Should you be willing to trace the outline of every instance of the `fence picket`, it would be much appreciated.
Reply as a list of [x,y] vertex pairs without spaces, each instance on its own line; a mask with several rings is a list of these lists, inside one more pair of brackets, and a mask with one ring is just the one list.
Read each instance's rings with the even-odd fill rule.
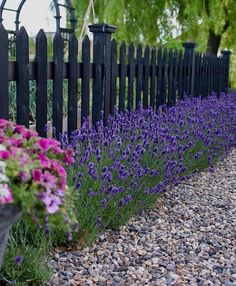
[[202,89],[203,93],[203,97],[206,97],[208,93],[207,86],[207,57],[205,53],[203,56],[202,62],[203,60],[203,75],[202,77],[203,85]]
[[84,120],[84,118],[88,118],[89,116],[89,108],[90,88],[90,41],[87,35],[86,35],[83,40],[82,45],[82,67],[83,65],[82,72],[83,72],[81,84],[81,125],[83,124]]
[[36,69],[37,67],[36,76],[36,130],[39,134],[40,136],[45,137],[47,136],[46,128],[47,120],[47,97],[48,99],[47,92],[47,39],[46,35],[42,29],[41,29],[37,35],[36,40],[36,58],[37,64]]
[[183,94],[184,96],[183,91],[183,58],[182,51],[181,49],[179,53],[178,64],[178,99],[183,99]]
[[77,100],[78,86],[77,72],[78,52],[78,42],[76,37],[75,34],[71,34],[69,40],[69,55],[68,76],[68,127],[68,134],[71,134],[71,132],[77,129]]
[[199,94],[199,83],[200,85],[199,80],[199,53],[196,53],[195,58],[195,77],[194,92],[193,96],[198,96]]
[[143,72],[142,55],[142,47],[140,43],[137,48],[136,59],[136,63],[137,67],[136,72],[136,109],[138,109],[138,108],[141,103],[142,85]]
[[133,94],[134,86],[135,68],[134,50],[134,46],[132,42],[129,46],[128,51],[128,57],[129,63],[128,68],[128,107],[127,105],[128,110],[133,110]]
[[208,55],[209,65],[209,75],[208,79],[209,83],[209,94],[211,90],[212,92],[212,58],[210,54]]
[[117,58],[117,44],[115,40],[113,38],[111,45],[111,55],[112,59],[111,60],[111,114],[113,114],[114,110],[114,108],[117,104],[116,91],[117,85],[116,87],[118,71]]
[[150,49],[148,45],[146,45],[144,51],[144,56],[143,60],[144,66],[144,70],[143,87],[143,107],[146,108],[148,107],[149,103],[148,99],[149,91],[149,82],[150,66],[149,68],[150,62]]
[[173,105],[177,104],[176,103],[177,86],[178,74],[178,52],[176,48],[173,55],[173,76],[172,91],[171,100]]
[[217,81],[217,94],[220,95],[221,87],[221,77],[220,79],[221,71],[221,59],[220,57],[217,61],[217,65],[216,63],[217,69],[216,67],[217,71],[216,69]]
[[53,40],[54,65],[53,86],[53,117],[52,115],[53,121],[53,126],[55,129],[55,135],[58,140],[60,133],[62,133],[63,115],[63,56],[64,42],[62,37],[60,33],[58,32],[57,32]]
[[156,111],[158,111],[158,109],[161,104],[161,91],[162,75],[162,70],[163,66],[162,57],[162,49],[160,46],[158,49],[158,53],[157,58],[158,56],[157,71],[157,79],[156,90],[157,88],[156,97]]
[[8,34],[2,24],[0,24],[0,44],[1,42],[0,49],[0,63],[1,61],[0,70],[0,103],[1,101],[0,108],[0,118],[9,119],[9,107],[8,86]]
[[167,105],[170,106],[173,104],[172,101],[173,79],[173,56],[172,49],[169,50],[168,67],[168,96]]
[[167,50],[165,47],[163,54],[163,61],[162,74],[161,91],[161,105],[166,104],[167,85],[168,76],[167,71],[168,73],[168,61],[167,54]]
[[209,56],[210,55],[206,54],[206,87],[207,85],[206,92],[207,90],[206,95],[207,96],[209,95],[210,87],[210,61]]
[[28,128],[29,126],[29,45],[28,40],[29,42],[28,34],[23,26],[19,31],[16,36],[16,76],[17,74],[16,81],[16,112],[17,110],[16,116],[16,120],[18,124],[22,124]]
[[124,110],[125,108],[125,103],[126,85],[126,76],[127,72],[126,63],[126,45],[124,41],[121,43],[120,50],[120,74],[119,91],[119,110],[120,112]]
[[155,94],[156,76],[156,48],[154,47],[152,47],[151,54],[151,62],[150,79],[150,105],[154,111],[155,101]]

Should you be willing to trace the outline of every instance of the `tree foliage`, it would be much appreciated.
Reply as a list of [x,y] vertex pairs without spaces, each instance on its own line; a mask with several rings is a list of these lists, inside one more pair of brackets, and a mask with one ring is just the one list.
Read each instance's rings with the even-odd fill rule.
[[209,52],[216,54],[221,46],[222,48],[229,47],[234,47],[236,44],[236,35],[234,31],[236,27],[236,4],[235,0],[170,0],[168,4],[170,8],[174,6],[177,11],[177,19],[181,27],[182,31],[181,35],[183,39],[191,38],[200,43],[204,49],[207,48]]
[[[117,30],[113,36],[120,44],[123,39],[128,44],[132,41],[136,46],[139,42],[144,45],[163,45],[174,48],[181,48],[184,41],[194,41],[197,45],[199,51],[206,51],[216,54],[221,50],[226,49],[236,49],[236,0],[93,0],[95,8],[96,21],[108,23],[117,26]],[[88,0],[72,0],[74,6],[76,10],[77,21],[77,34],[80,35],[83,24],[86,11],[88,7]],[[231,63],[236,61],[236,56],[233,52]],[[91,24],[94,21],[91,14],[88,20]],[[231,78],[233,74],[231,68]]]

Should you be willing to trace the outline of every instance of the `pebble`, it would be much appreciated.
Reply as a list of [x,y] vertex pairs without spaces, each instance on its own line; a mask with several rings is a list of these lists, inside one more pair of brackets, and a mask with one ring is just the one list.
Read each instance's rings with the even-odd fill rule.
[[213,285],[236,286],[236,162],[236,149],[234,149],[224,159],[215,166],[214,171],[210,170],[195,174],[191,178],[163,195],[158,201],[154,209],[140,212],[136,217],[131,218],[129,222],[117,231],[109,230],[99,236],[94,244],[80,251],[76,250],[69,253],[57,250],[51,262],[53,269],[52,279],[46,286],[54,285],[82,286],[93,285],[104,286],[108,285],[151,286],[180,286],[185,285],[208,286]]

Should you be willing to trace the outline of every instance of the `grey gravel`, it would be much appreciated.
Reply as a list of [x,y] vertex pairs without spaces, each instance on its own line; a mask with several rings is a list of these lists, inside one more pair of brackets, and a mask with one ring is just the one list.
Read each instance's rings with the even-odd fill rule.
[[171,285],[176,286],[189,285],[206,286],[215,285],[236,286],[236,149],[233,149],[223,161],[217,164],[215,169],[196,174],[190,179],[163,196],[157,203],[156,208],[150,211],[144,211],[139,215],[131,219],[127,225],[121,227],[119,231],[109,231],[100,235],[97,241],[90,248],[86,248],[80,251],[56,253],[52,261],[54,272],[50,285],[96,285],[100,286],[111,285],[155,285],[160,286]]

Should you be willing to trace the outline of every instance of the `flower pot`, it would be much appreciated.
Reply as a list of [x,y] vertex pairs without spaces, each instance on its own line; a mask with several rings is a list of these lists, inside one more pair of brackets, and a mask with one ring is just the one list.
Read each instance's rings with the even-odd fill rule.
[[0,270],[2,266],[4,253],[6,248],[10,230],[12,226],[19,218],[21,214],[21,211],[20,206],[17,205],[7,204],[8,205],[0,206]]

